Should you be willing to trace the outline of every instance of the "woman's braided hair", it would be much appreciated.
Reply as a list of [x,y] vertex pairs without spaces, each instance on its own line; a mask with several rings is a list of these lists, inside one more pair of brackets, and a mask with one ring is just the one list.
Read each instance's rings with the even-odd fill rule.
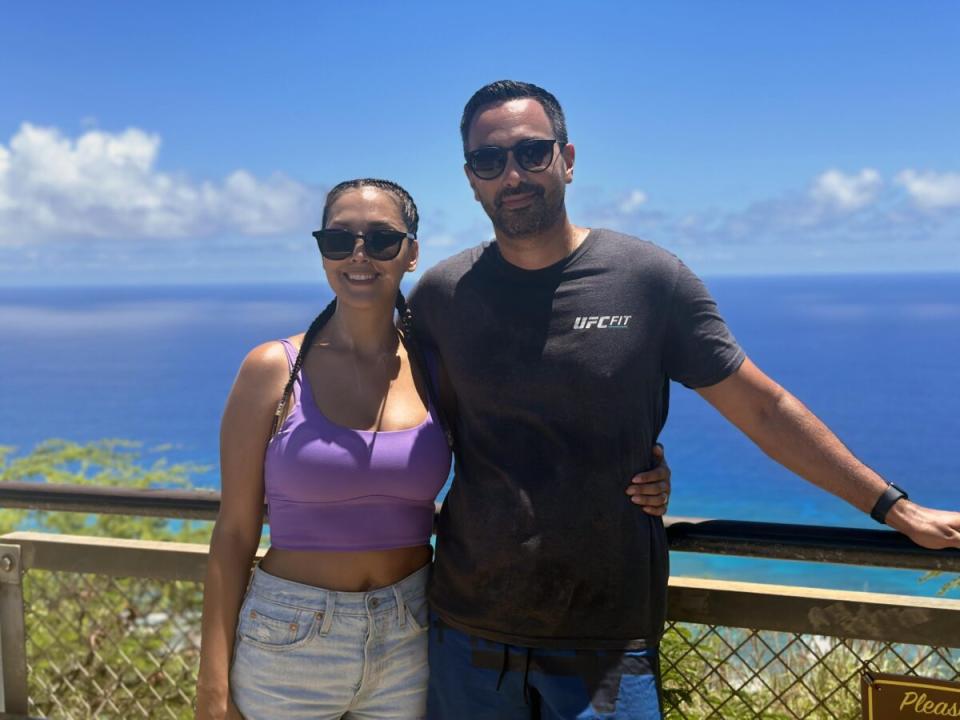
[[[367,187],[374,187],[392,195],[397,202],[408,232],[416,235],[419,221],[418,210],[410,194],[398,184],[387,180],[368,178],[362,178],[341,182],[329,191],[326,197],[322,217],[322,227],[326,227],[329,210],[335,201],[347,191]],[[436,411],[448,443],[452,447],[452,436],[437,398],[432,376],[414,332],[412,314],[402,293],[398,288],[395,306],[399,317],[400,337],[410,359],[426,382],[429,399]],[[274,416],[270,434],[271,438],[276,434],[284,418],[289,399],[308,352],[319,333],[336,311],[336,298],[312,321],[306,332]]]

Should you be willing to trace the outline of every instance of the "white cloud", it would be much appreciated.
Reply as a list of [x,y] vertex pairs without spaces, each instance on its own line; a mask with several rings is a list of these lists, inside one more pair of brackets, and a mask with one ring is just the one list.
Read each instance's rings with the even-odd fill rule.
[[920,206],[927,209],[936,209],[960,206],[960,173],[917,172],[911,169],[907,169],[898,174],[896,178],[897,183],[903,186],[912,199]]
[[878,171],[868,168],[850,175],[831,169],[815,176],[808,187],[757,200],[739,209],[717,209],[678,213],[659,211],[645,204],[639,208],[624,206],[623,195],[596,191],[580,200],[572,215],[574,220],[594,227],[606,227],[648,239],[671,250],[708,272],[805,272],[825,269],[851,271],[960,270],[960,197],[951,191],[960,174],[936,176],[925,199],[937,202],[943,210],[935,213],[909,200],[901,179],[917,180],[918,174],[901,173],[896,184],[886,183]]
[[628,194],[619,204],[619,209],[621,213],[628,214],[634,212],[647,202],[648,197],[643,191],[636,189]]
[[38,238],[97,238],[114,239],[206,237],[224,234],[269,235],[300,229],[319,211],[319,193],[279,173],[262,180],[240,169],[219,182],[195,181],[183,176],[158,171],[155,166],[161,142],[160,136],[132,128],[116,134],[92,129],[71,140],[55,128],[38,127],[25,122],[6,147],[0,144],[0,244],[22,244]]
[[882,183],[880,175],[875,169],[865,168],[855,175],[845,174],[838,170],[832,169],[825,172],[815,179],[810,191],[813,198],[818,201],[843,211],[852,211],[857,210],[869,204],[874,198]]

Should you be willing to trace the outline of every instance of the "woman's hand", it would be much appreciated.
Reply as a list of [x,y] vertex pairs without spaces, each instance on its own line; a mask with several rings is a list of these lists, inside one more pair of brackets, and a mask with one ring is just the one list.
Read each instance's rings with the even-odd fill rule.
[[658,442],[653,449],[654,467],[648,471],[635,475],[632,479],[626,491],[632,502],[640,506],[645,513],[656,516],[663,516],[667,510],[671,488],[670,480],[671,476],[671,471],[666,461],[663,447]]

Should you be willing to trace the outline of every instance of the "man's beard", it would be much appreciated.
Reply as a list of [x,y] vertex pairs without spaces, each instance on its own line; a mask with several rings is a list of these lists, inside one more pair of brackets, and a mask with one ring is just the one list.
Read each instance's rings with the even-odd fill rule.
[[[538,234],[556,225],[562,216],[564,207],[564,197],[562,192],[548,196],[543,186],[523,183],[517,187],[500,193],[495,199],[493,208],[486,208],[496,230],[507,237],[514,238]],[[503,197],[531,193],[535,195],[527,207],[515,210],[504,207],[501,203]]]

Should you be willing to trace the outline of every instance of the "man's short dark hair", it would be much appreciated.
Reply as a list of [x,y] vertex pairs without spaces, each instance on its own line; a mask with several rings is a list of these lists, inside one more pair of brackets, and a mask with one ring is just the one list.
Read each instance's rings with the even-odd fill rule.
[[536,100],[540,103],[551,123],[555,138],[560,144],[566,144],[568,140],[564,113],[556,97],[546,90],[534,84],[510,80],[500,80],[484,86],[474,93],[465,106],[461,120],[460,127],[464,151],[467,150],[469,129],[475,115],[481,107],[491,104],[496,104],[516,99],[531,98]]

